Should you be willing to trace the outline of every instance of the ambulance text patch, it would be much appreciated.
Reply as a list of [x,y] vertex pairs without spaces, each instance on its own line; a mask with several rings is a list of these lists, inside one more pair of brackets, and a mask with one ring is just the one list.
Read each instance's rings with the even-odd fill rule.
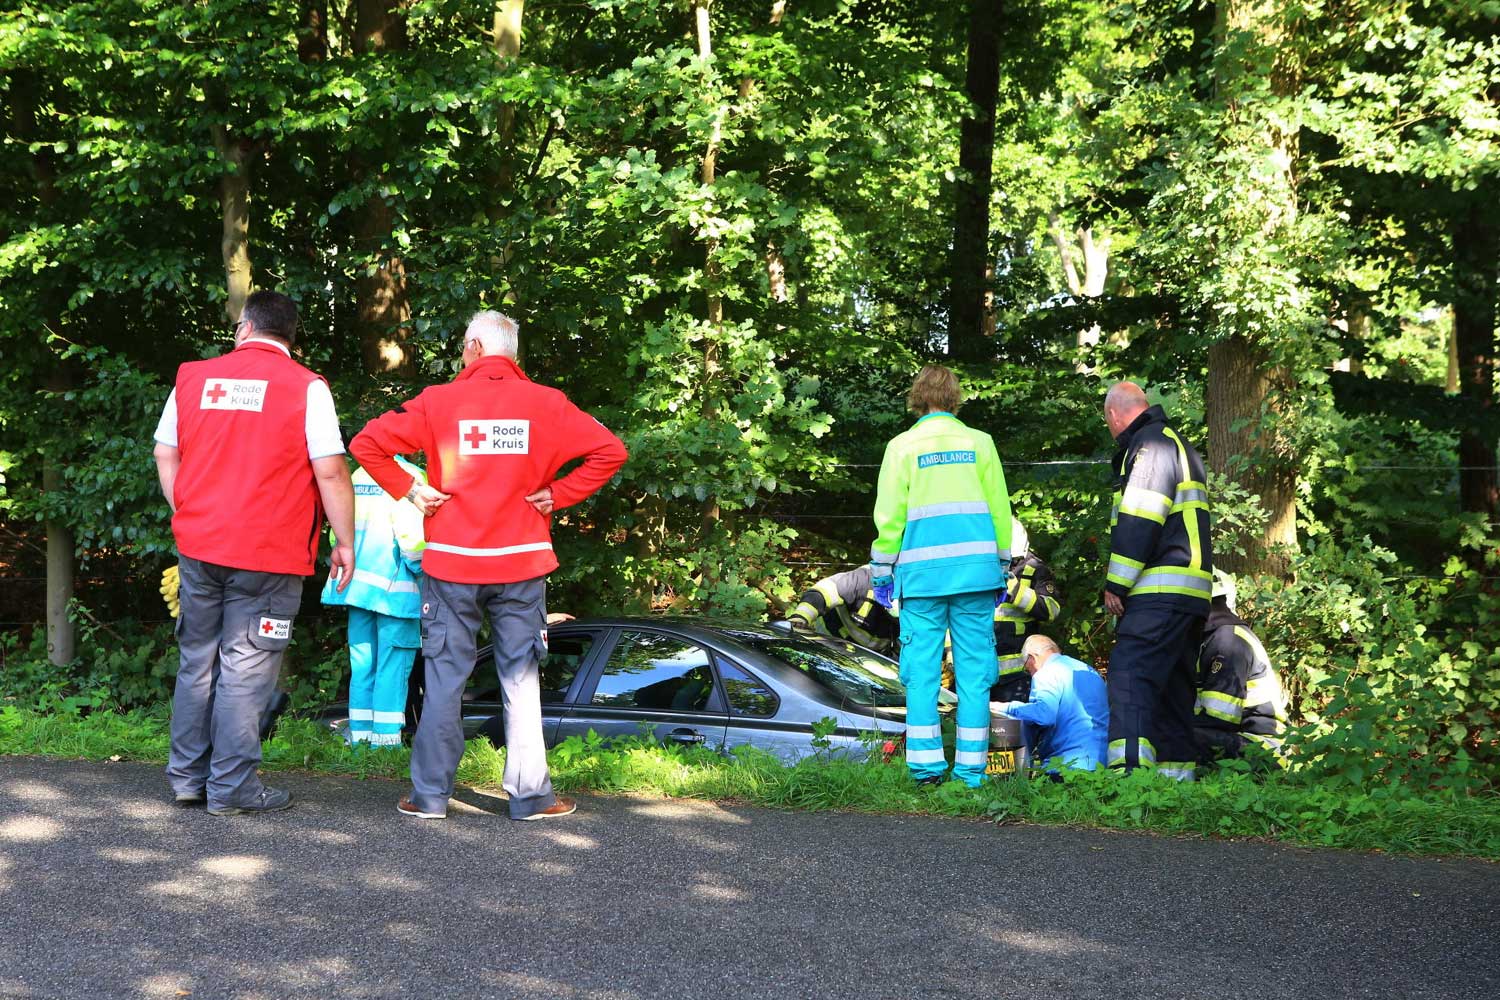
[[268,384],[267,380],[210,378],[205,382],[200,401],[200,410],[243,410],[262,412]]
[[529,433],[530,421],[523,419],[501,420],[459,420],[459,455],[524,455],[529,453]]
[[957,450],[921,454],[918,459],[918,468],[925,468],[936,465],[961,464],[976,464],[976,453],[971,450]]

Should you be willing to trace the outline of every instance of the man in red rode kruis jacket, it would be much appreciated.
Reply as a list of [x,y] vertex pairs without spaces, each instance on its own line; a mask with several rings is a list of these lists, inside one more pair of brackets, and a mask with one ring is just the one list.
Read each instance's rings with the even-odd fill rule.
[[[401,814],[424,819],[445,818],[464,744],[460,698],[475,664],[475,638],[484,615],[489,615],[503,700],[507,754],[504,781],[512,820],[533,820],[568,815],[576,803],[554,795],[546,762],[540,706],[539,665],[546,652],[545,578],[557,567],[550,536],[550,513],[582,501],[602,487],[625,462],[628,452],[618,438],[556,390],[532,383],[517,365],[518,328],[515,321],[491,310],[474,315],[465,334],[462,371],[451,383],[433,387],[369,423],[350,445],[362,467],[393,497],[407,497],[427,514],[421,625],[426,674],[424,704],[410,759],[412,791],[397,804]],[[391,457],[419,451],[426,454],[429,485],[418,482]],[[584,462],[566,477],[554,479],[560,467],[578,457]]]
[[205,804],[213,816],[282,810],[291,805],[289,792],[264,786],[256,771],[261,758],[260,717],[273,692],[301,599],[302,578],[312,574],[325,512],[334,529],[333,576],[346,588],[353,572],[353,491],[328,383],[290,357],[298,322],[296,305],[284,295],[262,290],[247,297],[235,334],[235,349],[219,357],[182,364],[156,431],[154,454],[163,493],[173,512],[172,525],[179,556],[180,614],[176,623],[180,662],[173,702],[168,777],[179,805]]

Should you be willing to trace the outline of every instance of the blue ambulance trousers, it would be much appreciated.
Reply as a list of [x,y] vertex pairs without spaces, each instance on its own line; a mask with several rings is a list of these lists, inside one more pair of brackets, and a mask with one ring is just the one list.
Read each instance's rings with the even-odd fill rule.
[[420,640],[420,622],[416,619],[398,618],[352,606],[349,610],[348,637],[351,671],[349,701],[349,742],[398,747],[405,716],[408,680]]
[[951,632],[953,661],[958,700],[953,777],[974,788],[983,782],[988,758],[989,722],[989,692],[998,675],[992,622],[995,603],[994,591],[936,597],[903,597],[900,609],[901,644],[900,677],[906,687],[907,707],[906,759],[914,779],[941,777],[947,768],[942,742],[938,706],[944,639]]

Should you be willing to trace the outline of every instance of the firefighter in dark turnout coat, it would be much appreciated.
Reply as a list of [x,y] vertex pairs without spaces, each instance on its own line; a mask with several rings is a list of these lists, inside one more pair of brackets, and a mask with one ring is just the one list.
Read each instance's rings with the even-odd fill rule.
[[1030,677],[1025,669],[1022,647],[1026,638],[1038,632],[1040,625],[1056,621],[1061,613],[1057,587],[1051,568],[1030,547],[1027,532],[1018,519],[1012,518],[1012,554],[1006,600],[995,609],[994,628],[999,678],[991,691],[991,701],[1026,701],[1030,687]]
[[1216,569],[1212,601],[1198,663],[1198,692],[1195,708],[1194,733],[1201,765],[1222,758],[1244,757],[1246,744],[1257,744],[1279,756],[1287,719],[1286,697],[1281,682],[1261,642],[1237,613],[1233,577]]
[[1105,608],[1119,619],[1108,675],[1110,711],[1109,765],[1122,768],[1149,767],[1170,778],[1194,780],[1197,754],[1192,734],[1197,659],[1212,589],[1212,554],[1206,477],[1201,457],[1168,423],[1162,407],[1148,405],[1144,392],[1134,383],[1122,382],[1109,389],[1104,417],[1119,446],[1114,461],[1116,487],[1111,532],[1111,552],[1104,597]]
[[788,615],[788,619],[794,626],[814,628],[820,623],[829,634],[886,655],[894,655],[899,629],[897,617],[878,600],[872,582],[872,572],[868,564],[853,570],[835,574],[820,581],[801,595],[797,604]]

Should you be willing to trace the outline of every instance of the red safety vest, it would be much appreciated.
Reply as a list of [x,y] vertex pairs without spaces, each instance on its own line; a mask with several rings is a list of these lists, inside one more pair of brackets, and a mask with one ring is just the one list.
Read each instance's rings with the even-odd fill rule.
[[305,424],[308,385],[322,378],[288,357],[273,344],[250,342],[218,358],[182,364],[175,379],[180,463],[173,490],[176,510],[171,524],[179,552],[193,559],[246,570],[306,576],[313,573],[323,513],[308,452]]
[[[427,521],[423,573],[444,581],[476,584],[517,582],[547,575],[559,566],[551,545],[550,518],[537,513],[523,498],[545,486],[551,486],[556,511],[577,503],[603,486],[627,459],[626,449],[617,437],[569,401],[561,391],[532,383],[512,360],[493,354],[470,364],[452,383],[436,386],[367,424],[349,448],[362,467],[392,496],[405,496],[413,478],[391,456],[425,452],[430,485],[453,496]],[[566,477],[553,482],[559,468],[579,456],[585,461]]]

